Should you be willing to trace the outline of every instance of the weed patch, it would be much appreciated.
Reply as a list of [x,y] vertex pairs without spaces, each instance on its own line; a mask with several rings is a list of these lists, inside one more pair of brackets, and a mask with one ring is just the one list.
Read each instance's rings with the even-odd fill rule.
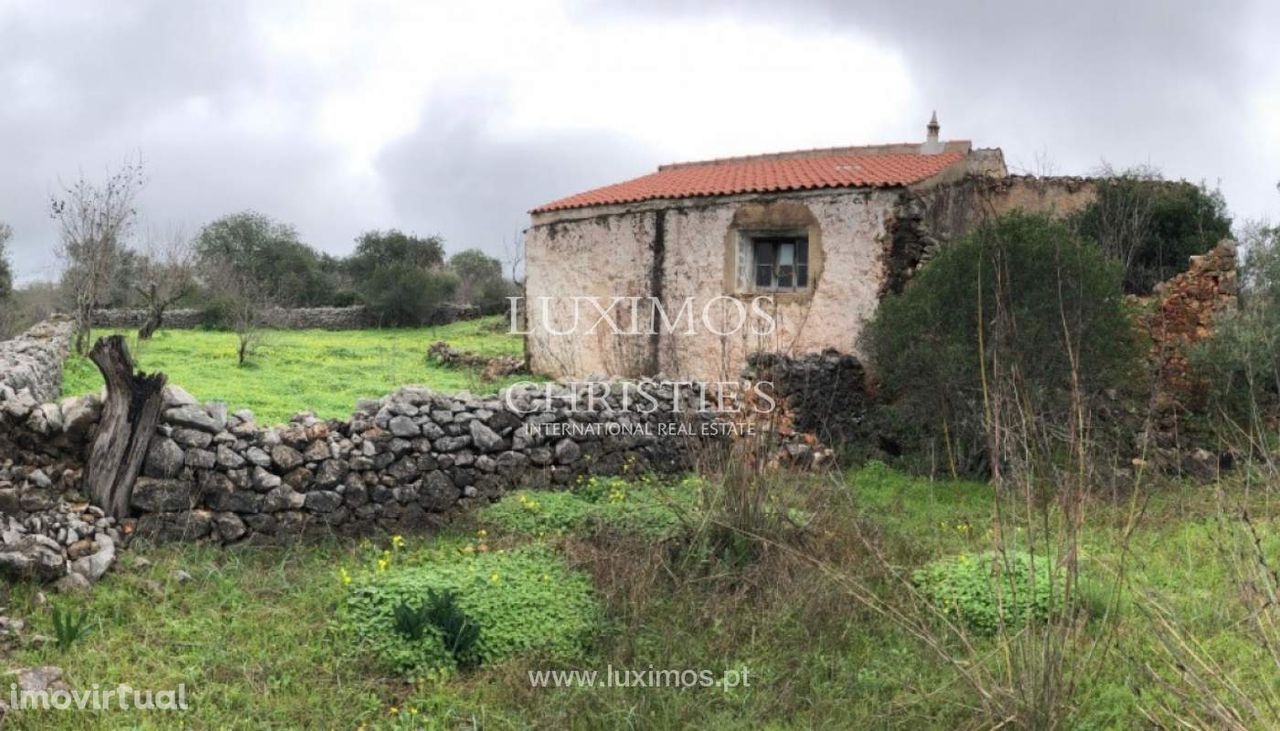
[[913,580],[923,595],[939,609],[955,616],[976,632],[992,636],[1002,628],[1016,629],[1029,622],[1047,620],[1060,603],[1064,585],[1062,573],[1045,557],[1014,551],[1003,553],[993,551],[975,554],[962,554],[933,561],[913,574]]
[[503,500],[485,508],[479,515],[480,520],[489,526],[511,533],[537,537],[589,533],[598,528],[607,528],[657,539],[673,537],[685,531],[697,504],[698,482],[692,478],[670,485],[659,484],[646,476],[637,483],[618,478],[593,477],[579,483],[573,490],[553,492],[520,490],[507,495]]
[[410,675],[448,675],[456,670],[497,663],[521,653],[535,651],[551,657],[579,657],[600,626],[600,610],[588,578],[572,570],[547,547],[535,546],[506,551],[464,552],[455,547],[436,548],[420,556],[379,558],[371,570],[343,575],[349,591],[342,604],[342,625],[359,640],[359,644],[392,669]]

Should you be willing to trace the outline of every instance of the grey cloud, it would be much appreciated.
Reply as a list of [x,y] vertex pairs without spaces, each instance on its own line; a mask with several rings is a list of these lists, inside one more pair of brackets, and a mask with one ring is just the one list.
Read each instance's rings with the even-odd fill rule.
[[1086,173],[1105,160],[1119,166],[1154,164],[1170,175],[1221,182],[1231,205],[1251,216],[1274,208],[1274,183],[1280,172],[1280,160],[1259,161],[1256,141],[1272,132],[1252,126],[1246,113],[1247,95],[1268,78],[1248,54],[1244,41],[1254,29],[1280,27],[1280,10],[1264,2],[1195,2],[1087,0],[1068,3],[1041,3],[1022,0],[861,2],[802,0],[786,3],[736,0],[732,2],[673,2],[644,5],[587,1],[577,7],[582,19],[605,23],[638,12],[666,18],[674,16],[752,16],[808,33],[847,32],[898,51],[909,69],[920,109],[908,110],[924,121],[931,108],[938,108],[945,136],[972,137],[978,145],[1003,147],[1010,162],[1031,169],[1045,152],[1061,172]]
[[378,163],[397,217],[422,233],[439,233],[445,237],[450,252],[476,246],[501,259],[504,245],[528,223],[527,209],[557,198],[653,171],[658,155],[633,139],[603,131],[572,131],[523,135],[500,134],[494,129],[506,110],[500,97],[447,96],[434,99],[423,112],[418,129],[386,150]]
[[[385,149],[370,172],[355,171],[335,144],[311,132],[332,81],[270,53],[253,14],[263,6],[248,2],[67,2],[2,6],[0,10],[0,218],[15,227],[14,256],[19,278],[56,275],[46,198],[61,178],[98,174],[141,151],[152,175],[142,206],[152,222],[194,229],[216,215],[251,207],[295,224],[310,242],[330,252],[349,252],[353,238],[363,229],[394,227],[445,235],[452,251],[474,245],[496,254],[527,221],[525,210],[546,200],[647,172],[669,156],[607,129],[514,133],[501,124],[509,112],[501,84],[487,79],[435,89],[414,131]],[[632,4],[589,2],[574,6],[578,23],[628,23],[636,12],[671,21],[713,14],[773,23],[797,34],[845,33],[896,51],[909,67],[913,108],[900,110],[905,130],[918,135],[931,107],[939,110],[945,134],[1004,148],[1011,163],[1032,166],[1043,149],[1063,172],[1085,172],[1104,160],[1120,165],[1155,163],[1172,175],[1221,180],[1231,205],[1248,216],[1276,210],[1280,161],[1259,152],[1257,140],[1270,134],[1249,117],[1248,96],[1266,83],[1280,83],[1273,55],[1261,60],[1247,52],[1243,39],[1280,25],[1280,8],[1264,3],[1077,2],[1053,4],[997,0],[979,3],[920,0],[868,2],[739,0],[735,2]],[[235,115],[266,105],[282,118],[273,126],[247,126]],[[688,69],[701,80],[714,81],[707,69]]]
[[56,277],[55,230],[47,215],[47,199],[62,180],[102,176],[129,156],[141,154],[147,164],[149,182],[140,206],[150,220],[191,230],[218,215],[250,206],[295,223],[322,248],[349,250],[357,207],[345,204],[368,194],[343,179],[338,153],[300,130],[247,132],[230,114],[248,98],[266,98],[302,120],[316,100],[287,82],[287,70],[269,69],[244,2],[184,3],[152,0],[139,3],[65,3],[0,10],[0,125],[0,218],[14,226],[13,258],[20,279]]

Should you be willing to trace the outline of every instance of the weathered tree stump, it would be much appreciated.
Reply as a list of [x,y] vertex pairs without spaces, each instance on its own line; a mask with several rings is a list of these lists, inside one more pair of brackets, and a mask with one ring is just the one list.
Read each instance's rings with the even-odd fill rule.
[[107,391],[97,434],[91,448],[85,472],[84,488],[93,503],[118,520],[128,517],[131,493],[159,419],[163,403],[163,390],[168,378],[164,373],[145,374],[134,370],[134,364],[123,336],[116,335],[98,339],[88,356],[100,370],[105,380]]

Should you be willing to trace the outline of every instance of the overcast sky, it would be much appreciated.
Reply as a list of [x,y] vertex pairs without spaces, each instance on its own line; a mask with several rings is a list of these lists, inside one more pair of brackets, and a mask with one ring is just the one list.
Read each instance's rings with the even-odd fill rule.
[[1275,49],[1280,18],[1276,3],[1084,0],[1048,4],[1023,0],[851,2],[659,2],[637,12],[628,3],[528,1],[506,5],[452,2],[211,2],[160,0],[0,0],[0,217],[15,229],[12,257],[21,282],[58,275],[46,200],[61,182],[83,174],[100,178],[129,156],[142,154],[149,178],[141,208],[149,227],[191,231],[219,215],[252,208],[296,226],[306,241],[332,254],[348,253],[361,230],[392,227],[446,237],[449,252],[477,246],[497,256],[527,222],[527,209],[553,198],[648,172],[662,162],[810,147],[921,140],[930,111],[937,108],[944,137],[1003,149],[1012,168],[1084,174],[1101,165],[1155,164],[1169,176],[1219,184],[1237,218],[1280,217],[1280,54]]

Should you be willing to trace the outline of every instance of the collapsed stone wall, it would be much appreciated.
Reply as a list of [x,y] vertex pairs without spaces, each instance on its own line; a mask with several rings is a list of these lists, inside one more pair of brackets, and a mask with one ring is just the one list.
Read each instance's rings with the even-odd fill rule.
[[55,318],[37,325],[15,338],[0,343],[0,578],[55,582],[60,589],[82,588],[101,577],[114,560],[116,544],[123,538],[114,521],[79,498],[80,467],[89,424],[98,417],[77,398],[54,404],[61,391],[63,362],[69,352],[72,324],[67,318]]
[[1204,398],[1204,385],[1194,376],[1189,360],[1190,350],[1195,344],[1211,337],[1216,316],[1236,306],[1238,291],[1236,248],[1233,242],[1224,240],[1208,253],[1191,257],[1189,269],[1156,286],[1155,294],[1147,299],[1149,309],[1139,320],[1152,341],[1150,357],[1158,388],[1163,395],[1187,406],[1194,406]]
[[492,381],[504,377],[527,372],[524,358],[517,356],[488,356],[457,349],[452,347],[445,341],[435,341],[428,347],[428,358],[432,361],[448,368],[469,368],[478,370],[483,381]]
[[[348,307],[268,308],[262,313],[262,328],[298,330],[303,329],[345,330],[375,327],[379,324],[376,315],[362,305]],[[103,309],[94,312],[94,327],[117,329],[139,328],[147,321],[148,313],[141,309]],[[164,314],[164,327],[172,329],[195,329],[205,326],[204,311],[197,309],[173,309]],[[447,303],[439,307],[430,324],[440,325],[478,317],[482,314],[476,306]]]

